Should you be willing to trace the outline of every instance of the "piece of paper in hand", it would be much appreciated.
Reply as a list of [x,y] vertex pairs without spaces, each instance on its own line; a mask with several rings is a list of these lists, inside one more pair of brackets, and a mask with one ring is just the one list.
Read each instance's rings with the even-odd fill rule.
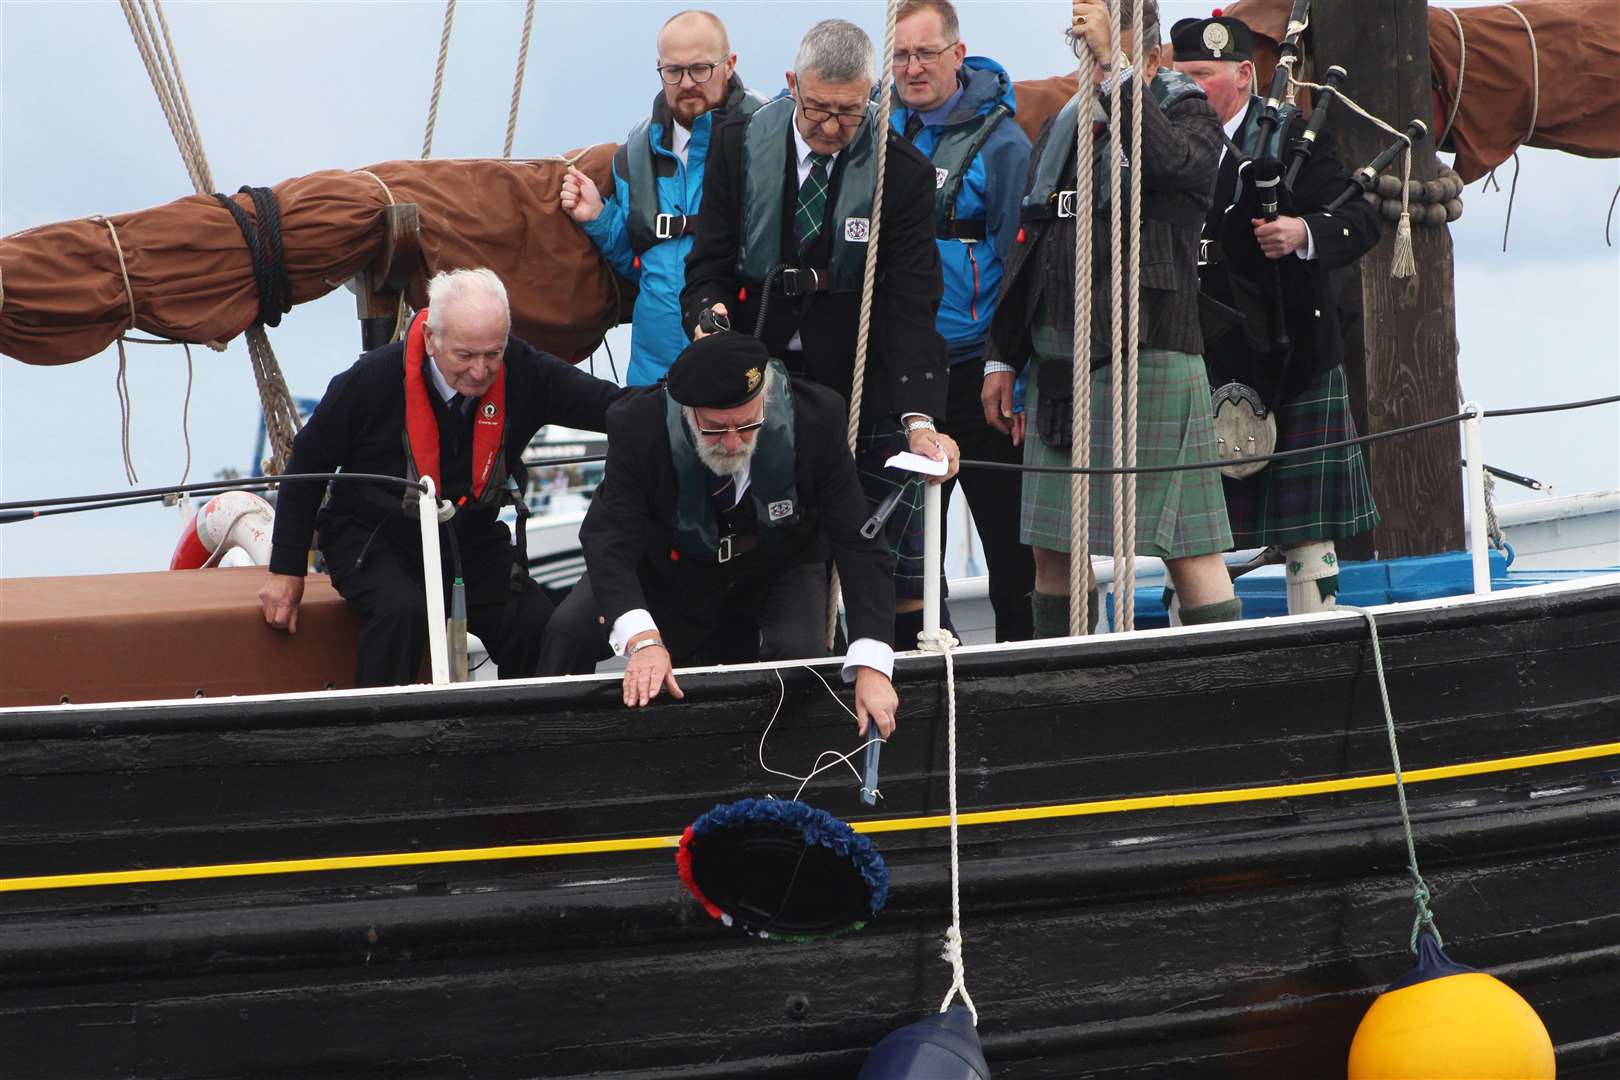
[[943,476],[948,471],[948,460],[936,460],[907,451],[895,454],[885,462],[885,466],[935,476]]

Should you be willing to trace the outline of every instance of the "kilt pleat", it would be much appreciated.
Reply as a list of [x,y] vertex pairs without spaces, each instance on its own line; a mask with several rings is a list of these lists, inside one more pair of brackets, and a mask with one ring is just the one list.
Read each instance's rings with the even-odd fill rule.
[[[1374,528],[1380,520],[1373,498],[1368,470],[1359,445],[1269,463],[1263,471],[1243,480],[1224,479],[1225,494],[1235,546],[1242,548],[1276,545],[1285,547],[1316,540],[1347,538]],[[1278,408],[1278,451],[1302,449],[1357,437],[1348,397],[1346,376],[1342,366],[1335,366],[1317,377],[1298,396]]]

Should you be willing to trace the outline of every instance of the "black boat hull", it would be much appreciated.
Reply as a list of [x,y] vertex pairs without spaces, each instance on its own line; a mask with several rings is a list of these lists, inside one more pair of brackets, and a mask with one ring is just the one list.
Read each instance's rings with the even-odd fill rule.
[[[942,659],[903,661],[901,731],[884,752],[883,803],[865,812],[848,771],[823,773],[807,798],[846,820],[888,823],[872,835],[894,876],[889,908],[865,931],[809,946],[753,940],[714,924],[678,886],[668,839],[714,803],[796,787],[760,769],[758,738],[782,700],[764,755],[773,767],[801,771],[826,747],[853,748],[852,726],[808,668],[740,669],[686,679],[687,702],[629,714],[610,679],[0,714],[0,1034],[6,1077],[463,1076],[850,1077],[881,1034],[937,1008],[950,981],[938,947],[948,916],[945,743]],[[1392,786],[1390,758],[1365,624],[1340,617],[965,653],[956,658],[965,954],[986,1050],[997,1077],[1341,1076],[1353,1029],[1377,989],[1407,968],[1411,904]],[[1620,1065],[1620,584],[1609,582],[1383,613],[1379,627],[1423,867],[1452,957],[1502,976],[1538,1009],[1560,1051],[1560,1076],[1614,1076]],[[362,856],[374,864],[293,864],[242,874],[235,864]]]

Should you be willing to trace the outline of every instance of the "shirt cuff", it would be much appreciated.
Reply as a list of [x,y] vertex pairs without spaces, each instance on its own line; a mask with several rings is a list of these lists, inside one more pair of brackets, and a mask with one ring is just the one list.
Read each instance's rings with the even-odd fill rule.
[[1296,257],[1305,261],[1310,261],[1318,258],[1313,236],[1308,221],[1302,218],[1301,220],[1307,234],[1307,243],[1304,250],[1295,252]]
[[1127,79],[1135,73],[1131,64],[1127,63],[1103,79],[1098,90],[1104,94],[1110,93]]
[[983,375],[987,376],[993,373],[1003,372],[1015,375],[1019,374],[1017,369],[1008,364],[994,360],[987,360],[984,365]]
[[618,617],[613,623],[609,637],[610,645],[615,655],[624,655],[625,646],[630,639],[649,630],[656,631],[657,627],[649,611],[645,609],[631,609]]
[[853,683],[856,667],[869,667],[881,673],[886,677],[892,678],[894,658],[894,649],[888,644],[877,639],[863,638],[854,641],[850,644],[844,660],[842,675],[845,683]]

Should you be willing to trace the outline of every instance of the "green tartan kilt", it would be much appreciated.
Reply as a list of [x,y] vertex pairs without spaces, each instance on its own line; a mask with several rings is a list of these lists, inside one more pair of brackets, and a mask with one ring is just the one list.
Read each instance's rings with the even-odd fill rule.
[[859,479],[872,511],[898,486],[906,488],[885,526],[885,538],[895,562],[895,586],[897,599],[919,599],[923,598],[925,524],[924,503],[925,481],[915,474],[883,469],[883,464],[890,457],[909,448],[908,435],[891,421],[883,426],[863,425],[857,435],[855,455]]
[[[1234,540],[1238,547],[1290,546],[1318,540],[1347,538],[1374,528],[1379,520],[1361,447],[1353,446],[1269,463],[1261,472],[1242,480],[1223,480]],[[1293,450],[1356,438],[1357,432],[1350,408],[1345,371],[1338,364],[1312,381],[1298,396],[1277,408],[1277,451]]]
[[[1215,460],[1216,450],[1208,377],[1201,356],[1146,347],[1139,352],[1137,465],[1150,466]],[[1233,546],[1218,469],[1207,469],[1137,475],[1136,554],[1175,558],[1222,552]],[[1070,551],[1070,475],[1025,472],[1022,482],[1021,541],[1032,546],[1057,551]],[[1091,371],[1091,466],[1102,467],[1112,464],[1110,369],[1106,366]],[[1089,550],[1094,554],[1109,554],[1113,544],[1113,476],[1090,477]],[[1034,419],[1040,404],[1034,371],[1042,358],[1035,354],[1027,371],[1025,409],[1029,420],[1024,443],[1025,465],[1070,466],[1069,450],[1049,447],[1036,434]]]

